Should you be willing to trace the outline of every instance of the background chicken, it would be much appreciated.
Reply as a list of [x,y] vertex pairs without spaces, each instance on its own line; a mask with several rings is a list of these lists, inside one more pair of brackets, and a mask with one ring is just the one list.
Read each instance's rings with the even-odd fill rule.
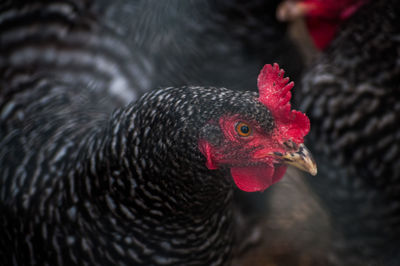
[[[398,243],[400,238],[398,233],[399,201],[397,194],[399,168],[398,151],[398,106],[399,100],[397,92],[399,85],[399,5],[394,1],[347,1],[312,1],[287,1],[294,3],[317,3],[325,6],[323,10],[331,4],[338,4],[333,10],[354,10],[351,16],[340,16],[333,20],[328,18],[341,13],[331,12],[326,19],[321,11],[321,17],[313,16],[313,22],[318,22],[318,17],[326,22],[314,26],[326,25],[331,29],[321,30],[335,39],[320,39],[318,34],[312,36],[314,41],[327,40],[324,53],[314,50],[310,57],[318,58],[306,73],[297,101],[310,116],[312,123],[310,140],[319,168],[319,175],[307,184],[296,171],[290,171],[282,181],[268,191],[269,197],[267,218],[262,221],[262,235],[269,236],[252,248],[238,265],[398,265],[400,260],[398,253]],[[300,36],[301,45],[307,44],[307,38]],[[356,12],[354,4],[361,9]],[[302,21],[296,21],[301,27]]]
[[313,125],[310,139],[319,167],[319,177],[311,180],[314,189],[319,195],[330,214],[335,232],[329,254],[332,263],[336,265],[398,265],[400,233],[399,229],[400,207],[399,189],[400,181],[399,141],[400,133],[397,123],[399,121],[400,101],[398,92],[400,84],[400,67],[399,63],[400,53],[400,6],[398,1],[387,0],[383,1],[372,1],[359,9],[340,29],[337,35],[322,56],[307,73],[303,81],[303,86],[299,96],[301,108],[309,114]]
[[[153,50],[149,40],[136,39],[111,19],[113,13],[99,13],[103,6],[86,1],[35,1],[10,1],[2,3],[0,21],[0,71],[1,75],[0,104],[1,227],[1,262],[7,264],[89,265],[98,264],[196,264],[219,265],[229,261],[233,248],[232,177],[226,178],[229,168],[235,184],[245,191],[263,190],[281,178],[285,171],[283,160],[314,172],[315,167],[301,144],[309,126],[308,120],[303,114],[290,110],[290,85],[276,66],[266,66],[259,79],[260,94],[201,87],[184,87],[153,91],[138,101],[124,107],[124,103],[135,100],[151,86],[183,82],[180,77],[189,76],[184,82],[194,82],[196,76],[200,81],[217,83],[220,76],[204,67],[198,73],[190,68],[168,68],[168,61],[163,60],[169,49],[161,56]],[[250,51],[243,48],[247,40],[233,38],[243,50],[211,38],[223,52]],[[228,10],[226,18],[217,17],[219,22],[232,18],[232,6],[225,7],[221,1],[217,10]],[[184,11],[194,12],[197,19],[205,9],[189,9],[184,5]],[[205,54],[184,57],[196,63]],[[198,34],[189,35],[188,40],[200,40]],[[225,75],[249,80],[246,75]],[[229,36],[221,31],[222,41]],[[234,62],[239,57],[225,57]],[[178,7],[172,0],[170,7]],[[174,73],[177,78],[168,79]],[[204,42],[194,43],[200,47]],[[141,0],[138,5],[147,5]]]
[[[3,34],[2,48],[12,60],[13,64],[28,71],[35,65],[47,73],[51,72],[60,78],[79,81],[94,86],[109,88],[126,103],[139,97],[144,91],[161,86],[206,85],[255,90],[258,70],[267,62],[278,62],[295,81],[299,76],[302,68],[302,60],[296,48],[287,37],[285,24],[278,22],[275,18],[275,10],[279,1],[209,1],[180,1],[176,0],[158,1],[93,1],[89,0],[52,3],[46,0],[28,1],[3,1],[2,8],[6,19],[3,23]],[[129,90],[123,89],[127,87],[135,88]],[[14,75],[10,74],[6,78],[10,78]]]

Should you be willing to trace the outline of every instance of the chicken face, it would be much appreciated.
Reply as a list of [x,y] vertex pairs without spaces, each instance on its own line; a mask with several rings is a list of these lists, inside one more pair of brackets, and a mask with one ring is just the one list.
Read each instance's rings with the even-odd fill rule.
[[317,170],[315,163],[311,155],[307,149],[303,144],[297,144],[290,139],[281,138],[276,132],[267,132],[254,121],[248,121],[236,115],[230,116],[222,117],[218,123],[210,123],[205,128],[209,133],[208,137],[203,137],[199,143],[200,150],[206,156],[207,162],[206,164],[209,169],[216,169],[222,166],[228,166],[235,183],[241,190],[249,192],[264,190],[281,179],[285,172],[288,164],[295,166],[312,174],[315,175]]
[[315,175],[317,171],[315,163],[311,155],[303,144],[303,137],[309,132],[309,120],[304,114],[290,109],[290,90],[293,86],[293,82],[288,84],[288,79],[283,77],[284,73],[276,63],[274,66],[268,65],[262,70],[258,80],[259,94],[258,104],[261,103],[258,109],[260,113],[251,118],[243,114],[238,113],[221,115],[218,120],[208,122],[203,128],[199,143],[199,149],[206,158],[206,166],[210,169],[216,169],[223,165],[229,167],[235,183],[240,189],[250,192],[262,191],[282,178],[286,170],[288,163]]

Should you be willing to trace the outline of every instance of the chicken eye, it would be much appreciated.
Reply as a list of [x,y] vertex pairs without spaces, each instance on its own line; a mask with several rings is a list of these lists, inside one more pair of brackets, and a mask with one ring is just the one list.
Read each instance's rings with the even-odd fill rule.
[[238,122],[236,125],[236,130],[239,135],[239,136],[246,137],[250,136],[252,132],[252,131],[251,127],[247,124],[243,122]]

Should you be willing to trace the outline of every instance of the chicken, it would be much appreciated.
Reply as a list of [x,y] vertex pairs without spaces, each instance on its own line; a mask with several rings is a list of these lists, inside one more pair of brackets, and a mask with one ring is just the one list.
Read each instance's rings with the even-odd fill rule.
[[309,114],[313,127],[310,134],[311,147],[319,167],[319,177],[309,180],[323,201],[325,207],[330,213],[333,227],[336,232],[332,244],[330,258],[333,265],[399,265],[400,261],[399,253],[400,235],[399,225],[400,213],[400,166],[399,155],[400,131],[397,124],[400,119],[399,79],[400,75],[400,5],[398,1],[390,0],[370,2],[359,9],[339,30],[337,36],[318,60],[308,71],[303,81],[298,100],[301,109]]
[[226,265],[234,254],[232,250],[240,240],[233,237],[236,225],[232,200],[234,184],[244,191],[262,191],[282,178],[288,163],[315,174],[316,166],[302,142],[309,129],[309,121],[305,114],[289,109],[292,85],[277,66],[266,65],[258,79],[259,93],[234,91],[224,88],[185,86],[152,90],[136,101],[152,84],[148,82],[154,74],[146,49],[138,45],[128,45],[114,30],[95,16],[96,7],[87,1],[38,2],[11,1],[2,3],[0,19],[0,174],[0,260],[5,265]]
[[[95,108],[102,110],[104,101],[81,103],[77,97],[75,88],[50,77],[28,80],[28,87],[7,88],[8,94],[1,97],[10,100],[2,102],[1,159],[1,259],[5,264],[92,265],[128,264],[153,265],[221,265],[229,259],[232,246],[232,180],[225,177],[229,169],[234,182],[240,189],[247,191],[261,191],[282,178],[288,163],[315,174],[317,168],[302,142],[309,129],[308,119],[304,114],[290,109],[289,98],[292,85],[277,66],[266,65],[259,77],[259,95],[249,92],[236,92],[223,88],[188,87],[159,89],[146,94],[136,102],[118,109],[110,117],[97,115]],[[89,95],[96,99],[101,91],[89,90]]]

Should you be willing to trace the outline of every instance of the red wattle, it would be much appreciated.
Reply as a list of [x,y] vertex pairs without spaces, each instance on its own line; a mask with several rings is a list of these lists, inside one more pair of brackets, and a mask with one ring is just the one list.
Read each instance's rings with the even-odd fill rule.
[[306,22],[308,29],[316,47],[320,50],[321,50],[325,49],[335,36],[338,26],[339,28],[340,21],[338,20],[334,20],[332,21],[328,20],[326,21],[319,18],[313,17],[307,17]]
[[267,165],[263,166],[257,166],[239,167],[235,167],[231,168],[231,174],[235,183],[239,189],[248,192],[263,191],[273,184],[277,182],[282,178],[286,171],[286,166],[273,167]]

